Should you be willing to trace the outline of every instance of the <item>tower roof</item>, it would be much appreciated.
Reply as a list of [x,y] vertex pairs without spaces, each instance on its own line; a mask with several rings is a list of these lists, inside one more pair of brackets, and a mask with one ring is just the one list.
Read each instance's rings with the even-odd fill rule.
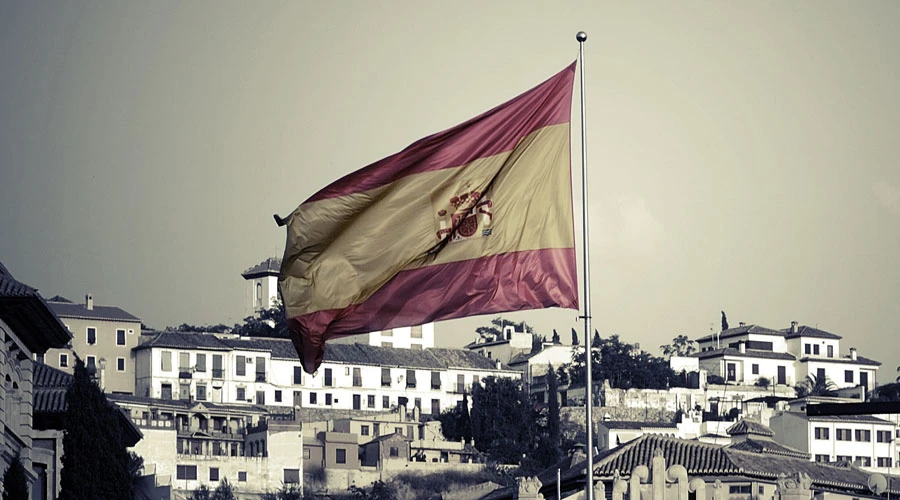
[[270,257],[262,262],[244,271],[241,276],[247,279],[251,279],[268,276],[278,276],[280,273],[281,263],[281,259],[277,257]]

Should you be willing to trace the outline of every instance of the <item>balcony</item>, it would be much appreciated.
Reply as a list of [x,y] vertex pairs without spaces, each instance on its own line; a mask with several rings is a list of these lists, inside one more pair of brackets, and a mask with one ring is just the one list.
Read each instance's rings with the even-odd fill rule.
[[264,373],[256,373],[256,376],[255,381],[258,382],[266,382],[266,374]]
[[213,368],[212,371],[212,378],[217,379],[223,379],[224,377],[224,369],[219,369]]
[[189,369],[185,368],[180,368],[178,378],[181,379],[192,379],[192,373]]

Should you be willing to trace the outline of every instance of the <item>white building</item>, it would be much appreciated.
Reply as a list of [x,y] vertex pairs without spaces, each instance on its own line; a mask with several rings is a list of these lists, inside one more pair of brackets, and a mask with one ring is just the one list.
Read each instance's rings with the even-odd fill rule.
[[195,401],[164,400],[126,395],[111,395],[110,399],[127,411],[132,421],[143,432],[143,439],[134,447],[134,451],[145,458],[145,474],[153,479],[153,484],[142,484],[139,489],[144,498],[185,498],[203,484],[213,490],[225,479],[235,488],[239,498],[256,498],[261,494],[278,490],[285,484],[301,488],[303,464],[301,423],[293,419],[292,411],[284,415],[274,415],[266,408],[253,405],[232,405]]
[[278,286],[278,277],[280,273],[281,259],[276,257],[271,257],[244,271],[241,276],[246,280],[246,302],[248,306],[245,312],[248,317],[261,309],[268,309],[274,306],[279,299]]
[[862,386],[868,391],[875,387],[877,370],[881,363],[858,355],[854,347],[849,348],[846,354],[841,355],[840,336],[821,330],[792,322],[791,327],[783,330],[775,330],[755,325],[742,325],[696,340],[701,351],[690,355],[699,359],[699,366],[710,374],[720,376],[728,383],[752,385],[764,377],[772,384],[794,386],[809,377],[824,376],[839,388]]
[[803,412],[787,411],[770,418],[770,427],[775,433],[774,439],[780,443],[801,450],[808,451],[811,460],[819,462],[849,462],[874,472],[885,472],[896,464],[897,454],[895,439],[897,426],[892,422],[868,415],[816,416],[808,416]]
[[519,378],[521,374],[475,353],[457,349],[434,348],[421,351],[356,344],[329,344],[322,364],[314,376],[304,373],[295,349],[290,340],[269,338],[238,338],[234,336],[192,333],[160,332],[134,350],[136,369],[136,394],[145,397],[236,404],[240,403],[301,408],[320,408],[389,411],[399,406],[418,407],[424,414],[436,414],[457,404],[471,385],[488,376]]
[[490,359],[499,361],[507,364],[518,355],[527,354],[531,352],[533,344],[533,334],[525,332],[519,332],[511,325],[505,325],[499,335],[488,337],[479,336],[472,342],[462,348],[475,352]]

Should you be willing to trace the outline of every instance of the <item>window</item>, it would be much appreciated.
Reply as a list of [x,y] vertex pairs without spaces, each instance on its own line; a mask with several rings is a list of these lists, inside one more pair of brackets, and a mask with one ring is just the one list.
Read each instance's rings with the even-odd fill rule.
[[161,393],[160,398],[166,400],[171,400],[172,398],[172,388],[171,384],[161,384]]
[[283,469],[283,482],[286,484],[300,484],[300,469]]
[[[389,396],[383,396],[382,401],[382,409],[386,409],[390,407],[390,401]],[[898,433],[900,433],[900,430],[898,430]]]
[[216,467],[210,467],[209,470],[209,481],[214,482],[220,481],[219,480],[219,469]]
[[223,363],[223,359],[222,355],[214,354],[212,360],[213,358],[212,369],[212,377],[220,379],[224,377]]
[[179,373],[181,378],[190,378],[191,369],[190,362],[190,352],[179,352]]
[[172,351],[161,351],[161,371],[168,372],[172,370]]
[[364,436],[368,436],[370,431],[370,429],[369,425],[361,425],[361,427],[360,434]]
[[293,385],[303,385],[303,372],[302,367],[296,365],[293,369]]
[[818,368],[816,372],[816,378],[819,379],[825,380],[826,377],[824,368]]
[[370,408],[375,408],[375,396],[373,395],[368,395],[367,398],[367,407]]
[[814,344],[816,345],[813,345],[813,355],[819,355],[820,353],[820,347],[818,344]]
[[327,367],[324,371],[324,380],[323,385],[327,387],[331,387],[333,384],[333,378],[332,369],[328,368]]
[[436,371],[432,371],[431,374],[431,388],[434,389],[440,389],[441,387],[441,383],[440,372]]
[[851,429],[836,429],[836,441],[852,441],[852,436]]
[[438,399],[432,399],[431,402],[431,414],[436,416],[440,414],[440,400]]
[[352,383],[354,387],[362,387],[361,369],[357,367],[353,367],[353,379]]
[[181,383],[183,384],[179,384],[179,400],[190,400],[190,384]]
[[863,456],[857,456],[855,461],[859,466],[866,467],[870,467],[871,465],[871,457]]
[[345,464],[346,462],[346,450],[342,448],[339,448],[335,450],[335,462],[339,464]]
[[257,306],[261,306],[262,304],[262,284],[259,282],[257,282],[256,287],[256,298],[255,296]]
[[116,332],[116,345],[121,346],[125,346],[126,344],[126,330],[122,329],[117,329]]
[[890,457],[878,457],[877,460],[877,466],[880,467],[892,467],[892,462]]
[[406,388],[416,388],[416,374],[415,370],[409,369],[406,372]]
[[317,393],[314,392],[310,392],[309,395],[309,403],[312,405],[317,404]]
[[382,387],[391,387],[391,379],[390,368],[382,368],[381,373],[381,383]]
[[282,391],[280,390],[275,390],[274,394],[274,398],[275,402],[282,402]]
[[200,373],[205,373],[207,369],[206,366],[206,354],[198,353],[196,356],[196,360],[194,368],[194,371]]
[[423,350],[423,346],[420,344],[411,344],[409,348],[410,350],[414,351],[419,350]]
[[68,361],[68,354],[60,354],[59,357],[59,365],[62,369],[69,366]]
[[236,356],[236,375],[241,376],[246,375],[246,358],[243,356]]
[[266,401],[265,396],[265,391],[257,391],[256,394],[256,404],[263,405],[267,404],[264,402]]
[[197,466],[193,465],[177,465],[177,470],[176,474],[178,480],[197,480]]
[[804,353],[808,355],[811,354],[811,345],[809,344],[804,344]]
[[414,407],[420,410],[421,412],[421,398],[414,398]]
[[88,345],[95,345],[97,342],[97,331],[95,327],[87,327],[86,330],[87,335],[86,341]]
[[310,449],[308,448],[304,448],[303,452],[303,456],[304,460],[307,460],[311,458]]
[[391,342],[382,342],[381,346],[384,347],[389,348],[393,348],[393,343]]
[[871,431],[867,430],[857,429],[855,432],[855,440],[863,442],[871,442]]
[[207,386],[204,384],[198,384],[196,387],[196,399],[200,401],[205,401],[207,398]]
[[751,485],[729,485],[729,494],[751,494]]
[[96,362],[96,357],[94,356],[87,356],[86,359],[86,367],[89,371],[89,373],[92,371],[96,372],[97,367]]
[[458,374],[457,377],[455,393],[461,393],[465,392],[465,379],[463,374]]
[[876,441],[879,442],[883,443],[887,443],[891,441],[891,431],[887,430],[883,431],[876,431]]
[[390,457],[399,457],[399,449],[398,447],[394,447],[392,446],[389,451]]
[[822,440],[829,440],[829,428],[825,427],[815,427],[814,431],[815,439]]
[[755,364],[755,363],[751,365],[751,371],[753,375],[758,375],[759,373],[759,364]]
[[829,462],[830,458],[830,456],[829,455],[821,454],[816,454],[815,457],[815,462],[820,463],[825,463]]
[[326,393],[325,396],[325,405],[328,406],[332,405],[332,394],[330,393]]
[[256,376],[255,378],[256,382],[266,382],[266,377],[265,358],[261,357],[257,357],[255,366],[257,366],[255,370]]
[[374,437],[378,437],[380,434],[380,424],[378,423],[374,423],[373,426],[373,435]]
[[854,381],[854,374],[852,370],[845,370],[844,375],[845,382],[849,383],[853,383]]
[[240,402],[244,402],[246,399],[246,389],[242,387],[238,387],[236,390],[236,399]]
[[303,406],[302,405],[302,391],[293,391],[293,405],[297,407]]
[[384,330],[386,331],[382,331],[381,334],[382,336],[391,337],[393,334],[393,330]]
[[241,482],[246,482],[247,480],[247,472],[245,471],[239,471],[238,474],[238,481]]
[[827,345],[827,357],[832,358],[834,357],[834,346],[832,345]]
[[422,333],[422,326],[415,326],[411,328],[411,338],[416,339],[421,339],[423,338]]
[[836,457],[836,461],[839,462],[845,462],[850,463],[852,462],[852,458],[851,456],[837,455]]

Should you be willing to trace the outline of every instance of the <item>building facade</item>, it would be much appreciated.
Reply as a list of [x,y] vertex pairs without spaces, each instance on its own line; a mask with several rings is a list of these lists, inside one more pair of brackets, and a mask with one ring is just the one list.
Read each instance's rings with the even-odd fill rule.
[[52,298],[47,302],[52,310],[68,329],[72,336],[69,345],[49,350],[44,357],[44,363],[68,373],[73,373],[76,360],[76,355],[82,359],[103,390],[108,393],[133,394],[134,389],[135,371],[132,349],[138,345],[141,332],[141,320],[133,315],[116,306],[95,305],[92,294],[86,294],[84,303],[74,303],[58,296]]
[[459,403],[471,385],[488,376],[520,378],[520,373],[474,353],[457,349],[434,348],[421,351],[356,344],[329,344],[321,367],[313,376],[304,372],[293,345],[289,340],[268,338],[240,338],[230,335],[160,332],[134,349],[137,395],[144,397],[233,404],[251,404],[300,408],[321,408],[393,412],[399,406],[418,407],[422,413],[435,415]]
[[811,377],[825,377],[839,388],[862,386],[869,392],[875,387],[877,370],[881,363],[858,355],[854,347],[841,351],[841,337],[832,333],[792,322],[788,329],[775,330],[755,325],[742,325],[697,340],[700,351],[691,355],[699,359],[699,367],[722,378],[727,383],[749,385],[760,383],[765,378],[770,384],[794,386]]

